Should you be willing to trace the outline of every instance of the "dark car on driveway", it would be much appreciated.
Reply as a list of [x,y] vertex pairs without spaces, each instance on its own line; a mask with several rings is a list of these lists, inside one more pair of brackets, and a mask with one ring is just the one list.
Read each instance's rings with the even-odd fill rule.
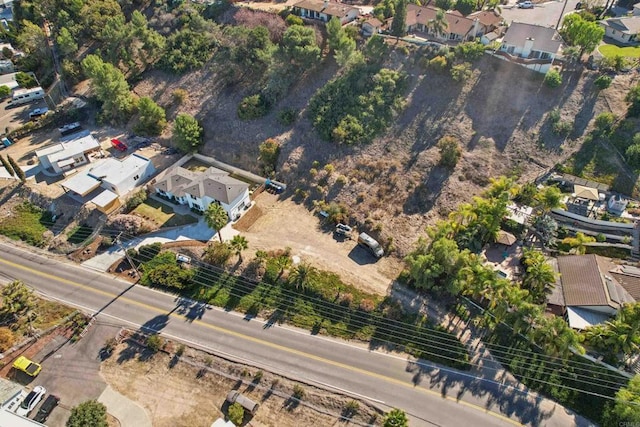
[[34,418],[34,421],[44,423],[47,419],[50,414],[53,410],[58,404],[60,399],[54,395],[49,395],[44,401],[41,406],[38,412]]

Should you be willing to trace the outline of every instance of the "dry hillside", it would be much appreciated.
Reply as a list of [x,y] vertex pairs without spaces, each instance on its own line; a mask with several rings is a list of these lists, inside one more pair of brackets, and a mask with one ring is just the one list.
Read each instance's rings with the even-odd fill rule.
[[[171,105],[171,91],[177,88],[189,89],[189,101],[179,107],[180,111],[169,110],[170,117],[183,111],[193,114],[205,125],[205,152],[227,162],[257,172],[258,145],[268,138],[277,138],[283,145],[277,178],[287,183],[290,189],[284,197],[295,197],[294,190],[298,188],[309,190],[308,206],[313,199],[336,200],[351,208],[353,222],[375,231],[385,238],[392,236],[399,255],[405,254],[424,227],[482,190],[491,177],[507,174],[519,177],[520,181],[531,180],[547,169],[566,160],[577,150],[594,117],[601,112],[612,111],[621,117],[625,110],[624,96],[637,77],[635,73],[617,76],[610,88],[600,93],[594,90],[593,81],[598,75],[585,70],[563,72],[564,84],[555,90],[543,85],[542,75],[486,55],[474,64],[473,76],[464,83],[455,83],[448,73],[438,74],[415,65],[419,59],[419,50],[412,48],[408,55],[400,49],[392,49],[384,66],[401,70],[409,74],[406,108],[386,134],[365,146],[341,146],[320,139],[304,113],[311,95],[339,72],[332,60],[328,61],[290,90],[289,94],[264,118],[245,122],[237,119],[236,108],[242,97],[252,93],[241,83],[229,87],[218,77],[223,70],[213,63],[199,71],[177,78],[158,72],[152,73],[135,87],[136,94],[153,96],[163,105]],[[455,135],[465,147],[462,159],[452,172],[437,166],[439,155],[435,145],[443,135]],[[553,134],[546,119],[547,113],[556,107],[563,119],[574,122],[574,131],[569,140]],[[276,119],[277,112],[284,107],[294,107],[302,113],[292,127],[281,126]],[[328,163],[334,164],[335,170],[329,177],[321,168]],[[319,173],[313,177],[309,172],[314,161],[320,162]]]

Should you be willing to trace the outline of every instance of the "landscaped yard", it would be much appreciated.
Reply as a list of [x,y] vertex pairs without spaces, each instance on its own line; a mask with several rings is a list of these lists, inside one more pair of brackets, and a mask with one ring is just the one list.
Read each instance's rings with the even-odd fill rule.
[[617,56],[621,56],[631,58],[640,58],[640,46],[634,46],[620,47],[615,45],[609,44],[605,44],[598,47],[598,49],[603,56],[610,58]]
[[132,211],[132,213],[137,214],[156,223],[160,227],[171,227],[185,225],[195,223],[198,221],[195,217],[188,215],[183,215],[175,213],[171,207],[155,200],[151,199],[147,199],[144,203],[141,204]]
[[31,245],[41,247],[45,246],[47,242],[44,234],[52,224],[50,213],[47,212],[27,202],[14,207],[10,215],[4,218],[0,223],[0,233],[14,240],[22,240]]

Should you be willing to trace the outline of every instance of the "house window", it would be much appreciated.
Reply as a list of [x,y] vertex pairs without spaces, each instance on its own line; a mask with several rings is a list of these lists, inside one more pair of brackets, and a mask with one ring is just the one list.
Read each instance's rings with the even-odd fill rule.
[[529,58],[536,59],[540,57],[540,51],[532,50],[529,56]]
[[507,53],[512,54],[514,54],[515,50],[515,46],[510,46],[508,47],[507,48]]
[[454,33],[450,33],[449,35],[449,39],[451,40],[455,40],[457,38],[457,34]]
[[549,59],[551,58],[551,54],[547,52],[541,52],[540,59]]
[[76,157],[73,159],[75,163],[79,163],[84,162],[85,159],[84,156],[78,156],[80,157]]
[[139,175],[135,175],[133,178],[134,180],[138,180],[139,179]]

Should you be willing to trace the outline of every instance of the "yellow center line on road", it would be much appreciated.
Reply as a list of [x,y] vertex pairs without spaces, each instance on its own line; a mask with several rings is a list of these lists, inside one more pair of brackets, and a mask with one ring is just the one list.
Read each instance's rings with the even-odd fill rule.
[[[521,424],[501,414],[487,409],[481,406],[439,393],[435,391],[417,387],[404,381],[373,372],[350,365],[328,359],[312,354],[257,338],[195,319],[192,323],[232,336],[293,354],[299,356],[348,370],[419,391],[423,393],[443,398],[482,412],[517,426],[521,426]],[[66,279],[9,261],[0,259],[0,263],[14,267],[42,277],[60,282],[91,292],[129,303],[157,313],[165,314],[172,317],[181,319],[185,317],[176,313],[169,313],[157,307],[106,291]]]

